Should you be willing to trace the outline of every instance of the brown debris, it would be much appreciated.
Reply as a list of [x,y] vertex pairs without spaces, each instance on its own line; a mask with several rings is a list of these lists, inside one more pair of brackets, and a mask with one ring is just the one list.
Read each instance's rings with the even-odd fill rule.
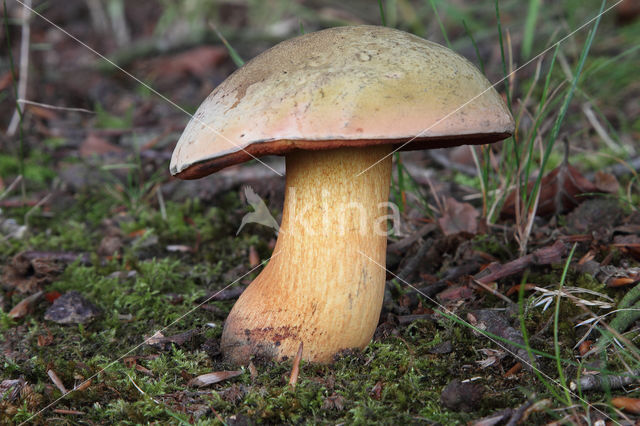
[[640,399],[636,398],[626,397],[616,397],[611,399],[611,404],[617,408],[621,409],[634,414],[640,414]]
[[567,215],[566,222],[567,220],[566,229],[571,234],[595,234],[596,239],[608,241],[613,231],[612,230],[621,219],[623,212],[617,200],[606,198],[595,198],[586,201],[579,206]]
[[294,390],[298,380],[299,372],[299,368],[300,362],[302,358],[303,352],[303,342],[300,342],[299,348],[293,362],[292,370],[290,375],[289,384]]
[[[598,192],[596,186],[588,180],[574,167],[568,164],[562,164],[550,172],[541,179],[537,215],[542,217],[556,214],[560,214],[569,210],[588,198],[579,196],[580,194]],[[503,216],[510,217],[516,217],[516,203],[521,201],[516,199],[517,192],[514,189],[506,198],[501,212]],[[527,192],[531,193],[536,181],[530,181],[527,186]]]
[[172,345],[183,346],[190,342],[192,342],[195,336],[199,334],[199,330],[195,329],[181,333],[171,336],[166,337],[159,331],[147,339],[145,340],[145,344],[156,348],[163,351],[170,350]]
[[193,386],[202,387],[211,385],[231,378],[236,377],[242,374],[242,370],[238,370],[236,371],[221,371],[204,374],[196,377],[189,381],[188,385]]
[[504,313],[497,311],[486,309],[474,311],[468,315],[469,322],[476,327],[487,332],[519,345],[509,344],[502,341],[498,342],[499,346],[505,349],[527,368],[529,370],[537,366],[536,359],[530,360],[528,353],[524,347],[526,346],[521,331],[511,326]]
[[332,410],[341,411],[344,409],[344,405],[345,399],[340,395],[334,392],[331,396],[326,397],[322,405],[322,409],[327,410]]
[[533,265],[544,265],[561,263],[567,251],[567,247],[563,241],[558,240],[551,246],[541,248],[536,250],[532,253],[502,265],[497,263],[493,263],[479,273],[474,276],[474,279],[485,284],[506,277],[517,274],[523,271]]
[[123,152],[122,148],[109,142],[105,139],[92,133],[90,133],[81,145],[79,151],[80,157],[87,158],[93,156],[102,156],[112,154],[119,154]]
[[477,220],[479,216],[479,212],[470,203],[461,203],[451,197],[447,197],[445,200],[444,210],[441,217],[438,219],[438,223],[445,235],[451,235],[463,232],[471,234],[475,234],[477,231]]
[[370,395],[372,399],[377,400],[379,401],[382,397],[382,393],[383,385],[382,381],[377,381],[373,388],[370,390],[369,395]]
[[[631,255],[635,259],[640,261],[640,235],[636,234],[629,235],[615,235],[612,246],[619,248],[623,253],[627,253]],[[640,232],[640,230],[637,231]]]
[[32,311],[35,304],[41,297],[43,294],[42,290],[32,295],[27,297],[21,301],[12,308],[8,314],[9,318],[18,319],[22,318]]
[[580,376],[577,382],[573,381],[569,384],[572,391],[599,391],[607,389],[618,389],[629,385],[636,384],[640,381],[640,370],[634,370],[629,373],[617,375],[585,374]]
[[54,370],[50,369],[47,372],[47,374],[51,380],[60,391],[65,396],[68,392],[62,381],[58,376]]
[[448,410],[470,412],[477,409],[484,393],[484,386],[470,382],[462,382],[458,379],[454,379],[445,387],[441,394],[441,402]]
[[8,290],[14,290],[23,294],[29,294],[41,290],[47,285],[51,283],[62,273],[64,266],[53,256],[34,257],[28,254],[33,252],[22,252],[13,257],[10,264],[5,267],[2,278],[2,286]]
[[615,175],[601,171],[597,171],[595,175],[595,185],[598,191],[606,193],[616,194],[620,188],[620,185]]
[[232,300],[238,298],[242,293],[245,290],[246,286],[237,286],[225,289],[211,293],[197,300],[199,304],[205,301],[217,301]]
[[136,68],[148,73],[147,78],[154,79],[162,79],[161,83],[165,84],[177,81],[186,77],[186,76],[207,77],[213,69],[223,62],[228,56],[227,50],[221,46],[198,46],[179,53],[157,57],[152,59],[138,61]]
[[640,268],[623,268],[610,265],[603,265],[593,260],[590,260],[577,265],[576,268],[579,272],[591,275],[597,280],[605,284],[610,287],[618,287],[631,285],[640,282]]
[[260,258],[257,252],[257,251],[253,245],[252,244],[249,248],[249,264],[251,268],[255,267],[260,264]]

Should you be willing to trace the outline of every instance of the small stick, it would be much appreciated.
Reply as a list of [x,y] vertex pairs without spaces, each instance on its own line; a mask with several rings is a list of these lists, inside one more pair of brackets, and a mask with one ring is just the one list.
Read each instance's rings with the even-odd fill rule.
[[640,380],[640,370],[634,370],[629,373],[615,376],[610,375],[592,374],[582,375],[577,382],[572,381],[569,388],[573,391],[581,390],[582,391],[597,391],[607,389],[617,389],[631,384],[636,383]]
[[80,112],[84,113],[95,114],[95,111],[90,110],[82,108],[66,107],[57,106],[38,102],[28,100],[20,98],[16,101],[21,104],[37,106],[44,108],[55,110],[67,111],[74,112]]
[[540,265],[556,263],[560,263],[564,254],[568,249],[560,239],[551,246],[541,248],[536,250],[532,253],[512,261],[505,264],[493,264],[474,276],[474,280],[478,282],[487,283],[521,272],[532,265]]
[[86,413],[79,411],[75,410],[63,409],[54,409],[52,411],[58,414],[73,415],[83,415]]
[[299,371],[299,365],[302,357],[303,349],[303,342],[301,342],[297,353],[294,359],[291,373],[289,383],[294,390],[298,381]]

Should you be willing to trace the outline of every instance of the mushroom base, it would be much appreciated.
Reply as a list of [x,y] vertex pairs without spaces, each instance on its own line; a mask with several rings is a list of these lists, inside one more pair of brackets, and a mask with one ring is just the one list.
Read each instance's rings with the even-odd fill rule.
[[303,359],[323,363],[331,362],[337,353],[346,349],[362,349],[370,342],[378,322],[384,295],[389,185],[391,173],[391,145],[384,145],[366,148],[342,148],[326,151],[298,151],[286,155],[286,188],[282,222],[277,243],[269,263],[239,298],[226,320],[220,348],[228,361],[243,365],[253,357],[281,360],[294,357],[303,342]]

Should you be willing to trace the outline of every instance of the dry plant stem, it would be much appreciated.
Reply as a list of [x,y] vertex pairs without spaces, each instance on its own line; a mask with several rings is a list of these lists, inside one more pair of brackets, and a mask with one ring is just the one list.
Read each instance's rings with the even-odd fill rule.
[[[344,349],[363,348],[370,342],[378,321],[384,295],[385,271],[376,264],[385,264],[387,205],[391,172],[391,145],[364,148],[345,148],[323,151],[297,151],[286,155],[286,188],[282,222],[274,254],[278,253],[241,296],[226,320],[220,347],[227,359],[238,364],[247,364],[251,356],[281,360],[294,357],[303,341],[305,360],[324,363],[331,362],[335,354]],[[355,175],[386,156],[385,160],[359,176]]]
[[[17,95],[18,99],[22,99],[26,98],[28,76],[29,64],[30,25],[31,11],[32,0],[24,0],[22,29],[20,51],[20,64],[19,79],[17,91]],[[16,105],[16,110],[13,115],[7,130],[7,135],[10,137],[14,136],[18,128],[21,113],[19,105]]]

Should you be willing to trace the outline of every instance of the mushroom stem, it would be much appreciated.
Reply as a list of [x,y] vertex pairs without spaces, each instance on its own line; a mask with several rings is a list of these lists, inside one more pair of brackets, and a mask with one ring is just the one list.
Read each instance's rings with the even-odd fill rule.
[[[220,347],[229,361],[239,364],[247,363],[252,356],[281,360],[294,357],[302,341],[304,345],[304,359],[324,363],[331,362],[335,354],[344,349],[363,348],[370,342],[378,322],[384,293],[385,271],[380,265],[385,265],[389,186],[391,173],[391,145],[381,145],[367,148],[341,148],[323,151],[296,151],[286,155],[286,192],[280,233],[270,262],[239,298],[226,320]],[[357,175],[377,162],[375,166]]]

